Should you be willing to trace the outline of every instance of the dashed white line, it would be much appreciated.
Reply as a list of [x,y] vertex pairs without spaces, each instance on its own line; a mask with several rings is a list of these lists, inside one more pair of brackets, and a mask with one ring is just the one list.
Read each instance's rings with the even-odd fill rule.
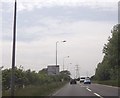
[[[91,92],[92,92],[91,88],[90,90],[88,86],[84,86],[80,84],[81,87],[86,87],[86,89]],[[99,97],[99,98],[103,98],[103,97],[96,93],[92,93],[95,95]]]
[[103,97],[96,93],[94,93],[95,95],[101,98],[103,98]]
[[81,84],[79,84],[81,88],[82,87],[88,88],[88,86],[85,86]]
[[86,89],[91,92],[91,89],[87,88]]

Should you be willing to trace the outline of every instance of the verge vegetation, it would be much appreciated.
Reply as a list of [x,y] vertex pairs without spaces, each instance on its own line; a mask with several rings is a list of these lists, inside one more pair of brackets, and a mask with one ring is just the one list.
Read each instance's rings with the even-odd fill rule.
[[[21,68],[16,68],[15,71],[15,96],[44,96],[48,95],[61,87],[65,85],[70,78],[70,72],[66,70],[67,71],[61,71],[59,75],[52,75],[52,76],[47,74],[47,69],[42,69],[42,70],[38,72],[32,71],[30,69],[25,71]],[[5,96],[10,96],[11,75],[11,69],[5,69],[3,70],[2,71],[2,95]]]
[[114,26],[113,29],[112,31],[111,29],[112,36],[108,38],[108,43],[104,45],[103,51],[104,55],[102,62],[98,63],[96,70],[95,75],[91,77],[92,79],[93,80],[97,82],[98,83],[105,84],[109,85],[118,86],[120,87],[120,72],[119,74],[120,68],[120,24],[118,24]]

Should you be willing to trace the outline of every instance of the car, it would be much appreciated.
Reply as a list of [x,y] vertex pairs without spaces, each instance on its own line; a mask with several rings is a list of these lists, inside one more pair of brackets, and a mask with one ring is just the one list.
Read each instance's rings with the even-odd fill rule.
[[87,77],[84,81],[84,84],[91,84],[91,80],[88,78]]
[[70,82],[70,84],[77,84],[76,79],[71,79]]

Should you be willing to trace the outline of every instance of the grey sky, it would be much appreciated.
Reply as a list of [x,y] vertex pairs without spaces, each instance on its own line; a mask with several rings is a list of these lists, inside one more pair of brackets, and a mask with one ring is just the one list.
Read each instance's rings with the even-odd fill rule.
[[[117,0],[110,0],[105,2],[103,1],[99,2],[96,0],[62,0],[64,1],[56,0],[45,0],[47,1],[40,0],[33,2],[29,2],[25,1],[27,2],[22,2],[18,1],[17,24],[17,39],[16,62],[17,66],[23,65],[24,69],[30,69],[38,71],[45,67],[49,64],[55,64],[55,45],[56,41],[60,41],[65,40],[68,42],[64,43],[58,43],[58,63],[60,64],[60,68],[62,71],[63,58],[69,55],[70,57],[69,59],[65,59],[65,69],[67,69],[67,65],[72,74],[74,77],[75,65],[78,64],[80,68],[80,75],[86,75],[87,71],[90,76],[94,74],[94,70],[97,64],[101,61],[103,57],[102,50],[105,43],[107,43],[108,36],[110,36],[112,27],[117,23]],[[2,48],[2,55],[0,64],[7,68],[11,67],[12,41],[13,10],[13,6],[14,2],[2,2],[2,6],[0,10],[2,13],[2,42],[0,45],[0,51]],[[12,0],[7,0],[10,1]]]

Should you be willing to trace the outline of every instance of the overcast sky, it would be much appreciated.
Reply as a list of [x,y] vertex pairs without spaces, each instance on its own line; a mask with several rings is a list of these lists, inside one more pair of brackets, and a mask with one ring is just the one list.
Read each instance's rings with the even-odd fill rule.
[[[76,76],[75,75],[75,64],[79,65],[80,75],[84,76],[88,74],[89,76],[94,75],[95,69],[98,63],[102,61],[103,56],[102,51],[104,45],[107,41],[108,37],[111,36],[111,30],[114,25],[118,23],[118,0],[34,0],[34,2],[29,0],[18,0],[17,7],[17,34],[16,57],[16,67],[22,65],[25,69],[29,69],[38,71],[42,69],[42,68],[46,68],[48,64],[55,64],[55,49],[56,41],[59,41],[58,46],[58,64],[60,64],[60,71],[63,67],[63,58],[67,56],[71,56],[69,58],[65,58],[65,69],[68,69],[72,73],[72,77]],[[14,0],[8,0],[6,1],[2,0],[0,7],[0,13],[2,13],[2,26],[0,23],[2,35],[0,45],[0,50],[2,54],[0,57],[1,60],[0,63],[5,68],[11,68],[12,46],[12,36],[13,20]],[[62,43],[61,40],[66,40],[66,43]]]

